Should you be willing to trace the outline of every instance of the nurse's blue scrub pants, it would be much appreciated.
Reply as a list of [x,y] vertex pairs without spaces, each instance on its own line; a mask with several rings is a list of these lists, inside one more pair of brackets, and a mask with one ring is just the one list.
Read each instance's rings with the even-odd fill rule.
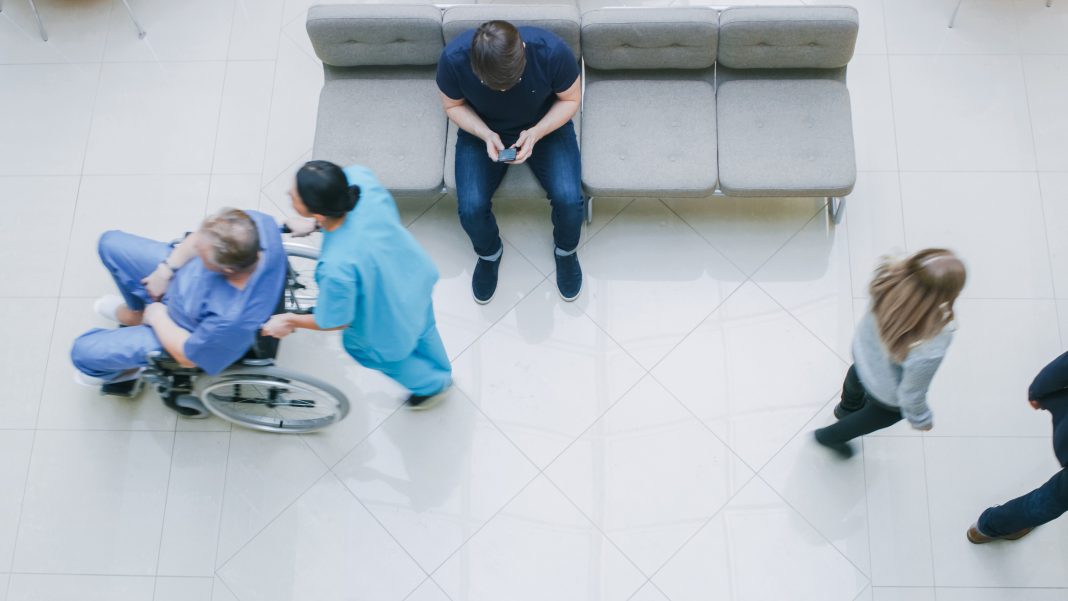
[[[160,342],[150,327],[142,325],[115,329],[92,329],[75,340],[71,353],[72,362],[77,369],[87,375],[108,380],[116,377],[126,370],[147,365],[147,357],[150,352],[163,349]],[[117,231],[108,231],[102,235],[98,244],[98,252],[102,262],[112,276],[128,307],[135,311],[143,310],[147,303],[152,302],[141,281],[155,269],[170,253],[172,245]]]
[[437,394],[451,383],[451,366],[445,349],[437,329],[432,304],[428,309],[427,326],[411,355],[398,361],[383,361],[375,352],[346,347],[346,351],[359,363],[365,367],[379,371],[395,380],[415,395],[426,396]]

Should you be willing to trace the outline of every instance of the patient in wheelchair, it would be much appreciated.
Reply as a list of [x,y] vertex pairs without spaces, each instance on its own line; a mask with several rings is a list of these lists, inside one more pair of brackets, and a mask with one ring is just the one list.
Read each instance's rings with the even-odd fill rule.
[[100,388],[106,393],[134,397],[140,389],[140,376],[151,352],[163,350],[184,367],[196,367],[210,374],[217,374],[241,358],[253,344],[258,330],[276,310],[285,282],[287,263],[278,225],[271,216],[255,211],[225,209],[205,219],[198,230],[177,244],[161,242],[118,231],[104,232],[98,244],[99,257],[113,278],[121,296],[106,296],[95,301],[95,311],[119,327],[111,329],[94,328],[75,340],[71,353],[77,383]]

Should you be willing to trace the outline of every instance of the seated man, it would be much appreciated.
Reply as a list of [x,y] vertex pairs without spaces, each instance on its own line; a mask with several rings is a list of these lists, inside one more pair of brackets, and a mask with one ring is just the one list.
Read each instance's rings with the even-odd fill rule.
[[97,300],[94,308],[102,316],[126,327],[114,329],[93,329],[77,338],[70,353],[78,382],[90,386],[105,386],[104,392],[133,396],[137,392],[140,374],[150,352],[164,350],[184,367],[198,367],[209,374],[216,374],[241,358],[250,348],[261,325],[268,320],[280,301],[286,275],[286,259],[278,226],[272,217],[255,211],[225,209],[203,221],[199,229],[175,246],[117,231],[103,233],[97,251],[123,296],[107,296]]

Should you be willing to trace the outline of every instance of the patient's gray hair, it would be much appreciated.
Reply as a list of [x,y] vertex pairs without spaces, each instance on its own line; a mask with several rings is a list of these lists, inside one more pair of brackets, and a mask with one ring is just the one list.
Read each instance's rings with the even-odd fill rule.
[[225,207],[217,213],[205,219],[198,231],[203,240],[210,248],[209,261],[224,269],[236,272],[245,272],[254,269],[257,262],[260,245],[258,230],[255,221],[244,211]]

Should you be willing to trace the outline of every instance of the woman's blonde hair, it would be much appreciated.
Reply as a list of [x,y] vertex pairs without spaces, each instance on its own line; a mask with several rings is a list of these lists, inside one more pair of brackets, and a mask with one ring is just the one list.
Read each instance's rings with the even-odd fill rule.
[[895,361],[902,362],[912,346],[935,336],[954,318],[953,305],[965,285],[966,271],[963,262],[949,250],[935,248],[922,250],[900,260],[885,259],[877,269],[869,288],[872,309],[880,337]]

